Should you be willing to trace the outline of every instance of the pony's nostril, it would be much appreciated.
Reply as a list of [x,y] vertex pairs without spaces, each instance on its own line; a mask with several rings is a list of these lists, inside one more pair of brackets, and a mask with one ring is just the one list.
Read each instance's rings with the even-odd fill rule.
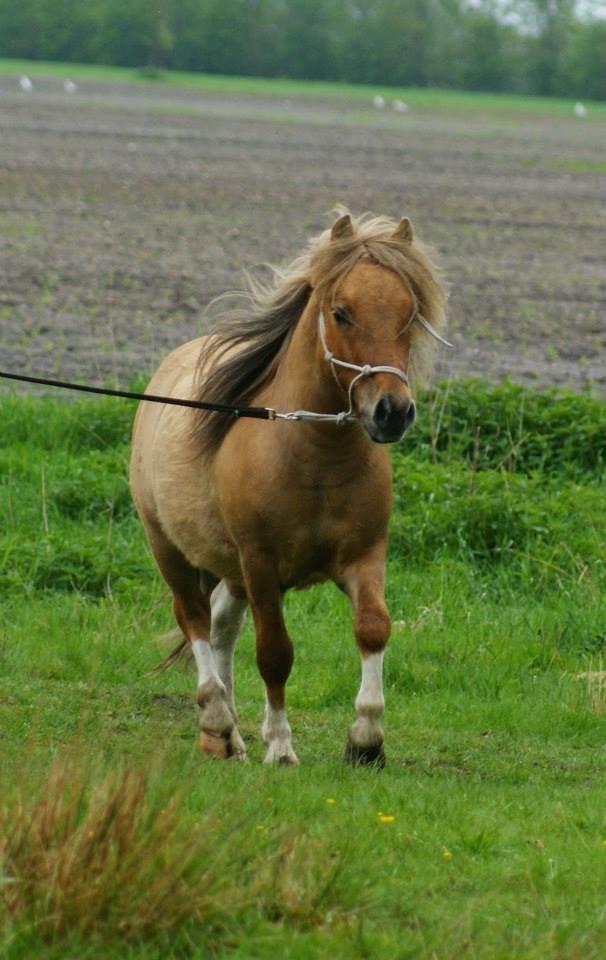
[[374,420],[377,426],[384,429],[387,425],[392,411],[392,405],[389,396],[381,398],[376,406],[374,413]]
[[416,413],[413,400],[403,401],[388,394],[380,399],[376,405],[373,416],[375,424],[382,432],[392,436],[400,436],[414,421]]

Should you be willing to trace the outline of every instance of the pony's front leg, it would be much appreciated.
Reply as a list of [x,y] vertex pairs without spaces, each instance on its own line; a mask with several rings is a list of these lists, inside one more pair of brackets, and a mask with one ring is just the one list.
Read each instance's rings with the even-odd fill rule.
[[269,764],[298,765],[299,761],[292,746],[291,731],[286,712],[285,701],[285,688],[294,658],[292,643],[285,628],[282,610],[282,595],[271,566],[263,564],[257,556],[245,570],[247,592],[255,626],[257,663],[265,686],[266,697],[265,714],[261,735],[267,747],[264,763]]
[[345,757],[348,761],[354,763],[374,763],[382,767],[385,762],[383,743],[384,738],[381,720],[384,710],[383,681],[382,672],[384,652],[389,639],[391,624],[384,600],[384,564],[382,556],[380,561],[369,566],[360,567],[350,573],[342,585],[348,594],[354,608],[354,632],[361,658],[361,684],[355,701],[356,719],[349,730]]

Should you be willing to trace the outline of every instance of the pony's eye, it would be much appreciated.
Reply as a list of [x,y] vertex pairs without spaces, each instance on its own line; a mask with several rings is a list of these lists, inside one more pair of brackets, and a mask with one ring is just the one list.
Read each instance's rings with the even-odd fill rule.
[[333,316],[336,323],[340,326],[346,327],[351,325],[351,322],[347,313],[345,309],[340,307],[336,307],[333,311]]

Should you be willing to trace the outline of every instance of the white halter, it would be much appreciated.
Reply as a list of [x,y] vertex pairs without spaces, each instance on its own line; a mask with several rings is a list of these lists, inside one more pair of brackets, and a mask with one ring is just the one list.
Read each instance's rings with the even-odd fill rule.
[[[324,359],[329,363],[334,377],[338,385],[342,387],[336,373],[335,367],[339,366],[346,369],[357,371],[357,375],[352,378],[347,391],[348,403],[348,409],[337,414],[318,413],[305,410],[298,410],[286,413],[275,413],[275,419],[332,423],[340,425],[357,419],[353,411],[353,390],[360,380],[379,373],[389,373],[399,378],[404,384],[409,385],[408,375],[403,369],[387,365],[356,364],[336,358],[333,353],[329,350],[326,338],[326,326],[323,312],[320,311],[318,321],[318,331],[324,354]],[[418,322],[434,338],[448,347],[453,346],[449,342],[442,338],[424,318],[419,315],[415,315],[410,322]]]

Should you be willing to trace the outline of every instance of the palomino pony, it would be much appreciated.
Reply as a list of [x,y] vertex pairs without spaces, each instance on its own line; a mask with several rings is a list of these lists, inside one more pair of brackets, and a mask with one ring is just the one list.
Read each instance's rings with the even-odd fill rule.
[[391,495],[390,459],[386,445],[400,439],[415,419],[412,385],[427,374],[444,322],[445,292],[428,254],[414,239],[410,222],[363,216],[354,221],[344,209],[332,228],[311,241],[305,252],[265,288],[251,281],[248,308],[219,318],[214,335],[188,342],[166,357],[148,386],[149,393],[239,405],[251,403],[272,408],[273,423],[174,406],[141,403],[134,426],[131,478],[133,496],[157,564],[174,597],[174,613],[184,638],[165,664],[190,645],[197,666],[202,750],[214,756],[246,759],[246,748],[238,730],[232,683],[232,655],[247,605],[251,609],[255,627],[257,663],[265,685],[266,703],[262,734],[266,747],[265,763],[297,764],[285,707],[285,687],[293,662],[293,647],[283,622],[282,601],[286,590],[332,579],[349,598],[353,611],[355,637],[361,657],[361,685],[355,702],[356,718],[349,731],[346,755],[350,761],[384,763],[382,663],[391,628],[384,598],[384,574]]

